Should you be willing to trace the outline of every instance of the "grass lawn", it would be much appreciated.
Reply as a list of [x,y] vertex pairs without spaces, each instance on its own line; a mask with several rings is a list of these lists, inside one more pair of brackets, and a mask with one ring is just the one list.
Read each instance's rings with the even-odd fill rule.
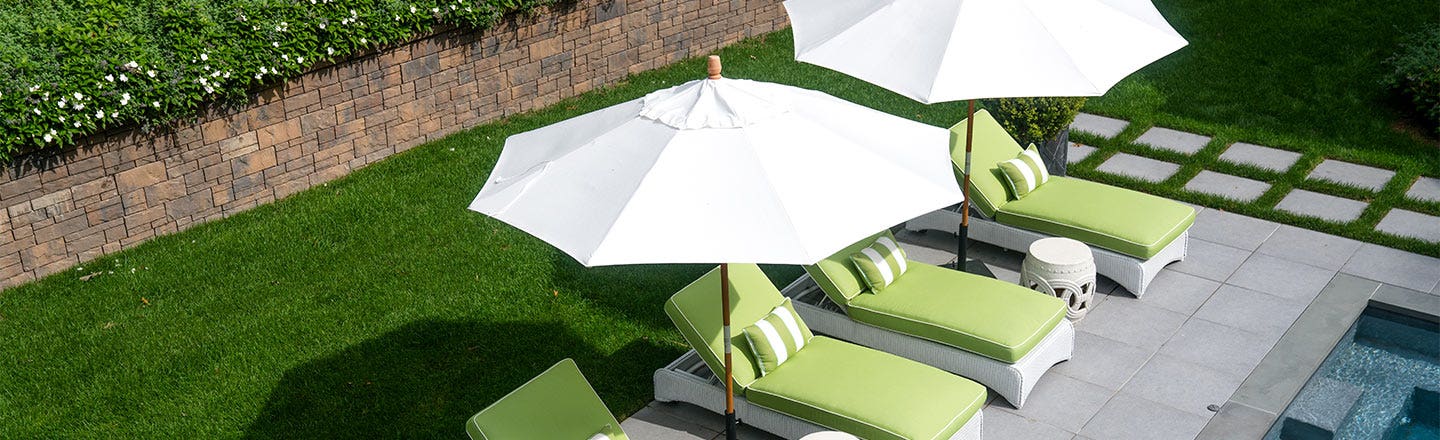
[[[538,239],[464,208],[482,185],[506,137],[703,76],[703,62],[697,59],[636,76],[626,83],[424,145],[293,197],[88,263],[79,268],[0,293],[0,437],[248,438],[457,437],[465,418],[562,357],[574,357],[612,409],[623,416],[640,408],[652,397],[651,373],[684,351],[683,342],[661,311],[663,300],[708,268],[700,265],[632,266],[587,269]],[[1292,68],[1303,63],[1288,53],[1225,62],[1228,48],[1212,54],[1205,42],[1219,16],[1237,16],[1217,4],[1187,4],[1185,14],[1166,4],[1161,5],[1196,44],[1123,85],[1113,97],[1092,101],[1094,111],[1215,134],[1365,162],[1391,161],[1406,173],[1434,173],[1433,151],[1383,129],[1391,113],[1372,108],[1374,93],[1351,94],[1338,85],[1366,68],[1351,58],[1333,60],[1354,70],[1254,83],[1280,87],[1257,94],[1240,85],[1183,86],[1188,77],[1210,82],[1209,72],[1187,76],[1194,65],[1282,62]],[[791,61],[788,31],[722,49],[728,76],[781,82],[821,89],[846,99],[939,126],[959,120],[961,104],[925,106],[833,72]],[[1365,9],[1390,11],[1381,22],[1418,20],[1423,1],[1363,5]],[[1341,32],[1340,42],[1362,33],[1364,15],[1332,24],[1316,20],[1309,32]],[[1316,115],[1356,115],[1356,129],[1303,115],[1312,109]],[[800,273],[794,267],[768,267],[778,284]],[[1382,139],[1389,146],[1366,151],[1357,139]],[[1336,56],[1358,54],[1346,45],[1324,53]],[[1276,24],[1277,16],[1243,26],[1247,29]],[[1261,43],[1265,40],[1230,41],[1227,33],[1218,37],[1232,45]],[[1295,3],[1289,11],[1331,7]],[[1298,42],[1273,49],[1311,50]],[[1304,86],[1323,79],[1331,80],[1312,92]],[[1222,5],[1269,8],[1231,0]],[[1307,95],[1290,103],[1288,94]]]

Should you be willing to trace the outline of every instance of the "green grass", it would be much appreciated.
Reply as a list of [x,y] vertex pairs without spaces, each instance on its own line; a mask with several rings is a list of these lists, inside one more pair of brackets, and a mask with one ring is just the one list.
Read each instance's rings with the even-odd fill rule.
[[[688,60],[541,110],[460,133],[422,146],[293,197],[91,262],[0,295],[0,438],[233,438],[456,437],[464,419],[559,359],[574,356],[611,408],[623,417],[652,399],[651,373],[684,351],[683,343],[661,311],[663,299],[707,269],[696,264],[586,268],[539,240],[464,207],[483,184],[505,138],[703,75],[701,60]],[[1124,83],[1109,97],[1092,101],[1094,111],[1133,119],[1136,123],[1114,143],[1085,138],[1106,149],[1076,167],[1079,174],[1171,197],[1417,250],[1415,245],[1357,232],[1357,225],[1331,225],[1280,215],[1269,209],[1282,191],[1295,186],[1345,194],[1355,191],[1302,181],[1305,173],[1324,156],[1395,167],[1403,174],[1376,201],[1436,214],[1440,206],[1420,206],[1394,198],[1403,178],[1435,173],[1434,150],[1386,130],[1394,115],[1370,101],[1378,97],[1335,85],[1364,82],[1367,61],[1336,59],[1340,72],[1302,62],[1316,49],[1297,42],[1260,48],[1250,58],[1229,58],[1238,46],[1267,42],[1243,31],[1273,26],[1275,35],[1298,32],[1280,15],[1222,21],[1235,8],[1272,8],[1236,1],[1185,5],[1189,13],[1161,6],[1196,44]],[[789,33],[783,31],[723,49],[727,76],[780,82],[814,88],[905,117],[944,126],[961,119],[961,103],[926,106],[831,71],[791,61]],[[1274,182],[1277,187],[1255,204],[1237,204],[1175,190],[1203,167]],[[1303,166],[1282,175],[1214,162],[1224,142],[1244,140],[1306,152]],[[1092,173],[1101,158],[1117,151],[1131,151],[1186,164],[1178,176],[1158,186]],[[1216,135],[1217,142],[1191,160],[1126,143],[1154,122]],[[1369,31],[1354,22],[1376,16],[1332,17],[1334,6],[1295,3],[1289,12],[1319,10],[1307,33],[1337,32],[1330,55],[1357,54],[1349,38]],[[1421,1],[1363,5],[1388,12],[1382,23],[1411,22],[1426,14]],[[1238,73],[1242,63],[1281,63],[1271,73],[1305,68],[1301,77],[1280,78]],[[769,267],[777,283],[798,275],[795,267]],[[1356,118],[1357,124],[1335,124],[1336,115]]]

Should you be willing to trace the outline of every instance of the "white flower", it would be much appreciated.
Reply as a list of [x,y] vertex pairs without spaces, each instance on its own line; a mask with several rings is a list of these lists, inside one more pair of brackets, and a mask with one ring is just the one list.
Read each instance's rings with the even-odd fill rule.
[[358,15],[356,11],[357,10],[351,9],[349,11],[352,17],[354,17],[358,16]]
[[57,102],[57,107],[62,109],[67,106],[67,102],[63,99],[61,99],[61,100]]
[[64,116],[60,116],[59,119],[60,122],[66,122],[66,118]]
[[395,14],[394,19],[395,21],[399,21],[400,20],[400,16],[396,15]]
[[229,78],[231,73],[229,71],[225,71],[222,76],[224,79],[228,79]]
[[79,111],[79,110],[83,110],[85,106],[84,105],[83,103],[75,103],[73,107],[73,109]]
[[282,59],[286,60],[284,61],[289,61],[290,59],[289,55],[287,54],[282,54]]
[[202,53],[200,56],[200,60],[203,61],[208,61],[209,58],[207,53]]
[[359,40],[362,45],[368,44],[367,39],[362,37],[360,40]]
[[111,75],[107,74],[104,78],[109,82],[114,82],[115,79],[113,75]]
[[278,32],[283,30],[282,27],[276,25],[275,30]]
[[326,29],[326,25],[327,26],[325,23],[321,23],[317,26],[321,29]]
[[262,74],[258,74],[258,73],[253,77],[257,80],[259,80],[262,78]]
[[327,55],[334,55],[334,49],[330,47],[327,47]]
[[48,143],[52,141],[52,134],[47,133],[43,135],[43,138],[46,143]]
[[431,11],[433,13],[439,13],[439,11],[440,11],[438,7],[434,8],[432,8]]
[[122,82],[128,82],[128,78],[127,75],[122,73],[122,74],[119,75],[119,80]]
[[81,123],[79,121],[75,121],[73,124],[73,127],[77,128],[81,127]]
[[73,92],[73,97],[77,100],[85,99],[81,93],[77,92],[75,92],[74,94]]
[[156,71],[152,70],[149,70],[145,73],[151,78],[155,78],[157,74]]
[[258,26],[252,26],[252,31],[258,31]]
[[37,108],[32,108],[32,111],[37,115],[41,115],[41,111]]
[[261,74],[265,74],[268,73],[267,68],[262,66],[260,69],[259,68]]
[[98,119],[103,119],[103,118],[105,114],[103,111],[104,110],[97,110],[95,117]]
[[158,108],[160,105],[161,104],[157,101],[152,101],[152,107],[154,107]]
[[297,63],[304,64],[305,60],[304,57],[298,57],[297,59]]
[[200,79],[199,77],[198,83],[202,84],[203,85],[208,85],[208,80],[205,78],[201,77]]
[[277,42],[272,42],[272,47],[278,48],[279,47],[279,43]]
[[111,118],[115,118],[118,116],[118,112],[112,112],[110,115]]
[[452,11],[457,9],[457,6],[452,4],[452,5],[449,6]]
[[125,66],[131,69],[137,69],[138,67],[138,63],[132,60],[132,61],[128,62]]
[[212,71],[211,77],[217,77],[221,75],[221,72],[219,71],[214,71],[213,73]]
[[207,65],[206,65],[202,67],[204,68],[203,69],[207,71],[211,70],[211,67]]
[[213,94],[215,90],[211,87],[210,86],[206,86],[205,89],[208,92],[206,93],[211,93]]
[[31,93],[35,92],[41,87],[37,85],[36,85],[32,85],[29,90]]
[[417,10],[415,6],[413,5],[411,5],[409,9],[412,14],[417,12]]

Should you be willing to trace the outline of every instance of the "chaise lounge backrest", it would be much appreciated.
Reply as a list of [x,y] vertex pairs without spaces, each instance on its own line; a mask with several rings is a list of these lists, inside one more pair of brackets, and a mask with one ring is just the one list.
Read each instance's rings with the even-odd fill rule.
[[830,300],[843,307],[848,307],[849,301],[858,295],[868,290],[862,276],[851,262],[849,256],[872,244],[880,237],[894,238],[890,231],[886,230],[861,240],[812,265],[803,267],[810,276],[821,288]]
[[[1000,162],[1015,158],[1024,148],[985,110],[980,110],[975,113],[974,137],[971,159],[972,176],[971,181],[971,198],[975,205],[987,218],[994,218],[996,211],[1008,201],[1008,192],[1003,182],[1003,175],[996,165]],[[952,161],[955,167],[957,178],[962,175],[965,153],[967,121],[963,120],[950,128]]]
[[628,439],[611,413],[586,380],[572,359],[564,359],[483,410],[467,421],[466,430],[471,440],[530,439],[546,438],[585,439],[602,432],[614,440]]
[[[695,349],[717,377],[724,376],[723,349],[723,333],[720,290],[720,271],[717,267],[690,284],[671,297],[665,304],[665,311],[691,347]],[[783,302],[784,297],[758,266],[751,264],[729,264],[730,286],[731,332],[733,375],[737,389],[742,392],[759,377],[759,366],[750,358],[751,349],[741,330],[764,317]]]

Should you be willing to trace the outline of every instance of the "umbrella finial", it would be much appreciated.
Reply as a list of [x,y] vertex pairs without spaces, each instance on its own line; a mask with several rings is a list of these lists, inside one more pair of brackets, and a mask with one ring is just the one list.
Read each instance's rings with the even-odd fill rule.
[[707,69],[708,75],[708,79],[714,80],[721,79],[721,71],[722,69],[720,56],[716,55],[710,55],[708,58],[708,65]]

